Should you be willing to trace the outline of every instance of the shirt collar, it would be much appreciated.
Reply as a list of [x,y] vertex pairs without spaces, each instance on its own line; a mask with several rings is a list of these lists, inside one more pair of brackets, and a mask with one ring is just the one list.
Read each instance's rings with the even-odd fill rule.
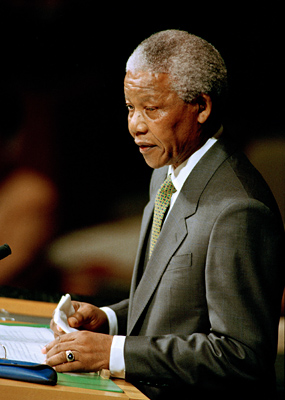
[[223,131],[223,125],[217,132],[213,137],[209,138],[205,144],[195,152],[186,160],[180,165],[175,169],[170,165],[168,170],[168,174],[171,174],[172,181],[174,186],[179,193],[185,181],[190,173],[199,161],[203,156],[216,142],[221,135]]

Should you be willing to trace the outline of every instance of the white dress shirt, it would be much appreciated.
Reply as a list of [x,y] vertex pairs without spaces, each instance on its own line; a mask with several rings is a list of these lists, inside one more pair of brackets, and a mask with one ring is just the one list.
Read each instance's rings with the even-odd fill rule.
[[[221,127],[214,137],[210,138],[206,143],[179,166],[175,169],[170,165],[167,173],[172,175],[171,176],[173,184],[176,189],[176,192],[172,194],[170,205],[166,218],[168,217],[169,213],[175,202],[186,179],[198,162],[217,140],[217,138],[222,134],[223,128],[221,125]],[[109,334],[114,336],[111,348],[109,364],[109,368],[111,373],[111,376],[119,378],[125,378],[124,344],[126,336],[121,336],[117,335],[118,331],[117,317],[114,311],[107,307],[103,307],[101,308],[107,315],[109,323]]]

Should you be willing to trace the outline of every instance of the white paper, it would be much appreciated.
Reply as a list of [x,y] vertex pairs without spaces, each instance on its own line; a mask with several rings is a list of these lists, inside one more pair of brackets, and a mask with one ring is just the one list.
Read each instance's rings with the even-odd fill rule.
[[53,318],[56,324],[66,333],[71,333],[77,331],[77,329],[70,327],[68,323],[68,317],[69,317],[75,313],[75,310],[71,302],[71,296],[68,294],[64,295],[66,296],[62,296],[61,300],[59,301],[58,305],[55,310]]
[[0,343],[6,347],[7,353],[7,359],[32,362],[39,363],[45,363],[46,355],[42,354],[41,350],[45,345],[54,340],[54,336],[52,330],[47,328],[26,327],[20,326],[4,325],[0,325]]

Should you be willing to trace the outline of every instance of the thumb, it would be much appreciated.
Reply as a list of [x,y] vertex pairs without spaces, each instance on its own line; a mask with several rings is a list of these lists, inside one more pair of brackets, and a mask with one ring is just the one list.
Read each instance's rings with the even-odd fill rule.
[[81,313],[75,312],[72,316],[68,318],[68,322],[70,327],[76,328],[80,327],[83,323],[83,317]]
[[75,328],[77,328],[82,325],[83,321],[83,315],[77,311],[80,309],[80,302],[72,301],[72,305],[75,311],[68,319],[69,326]]

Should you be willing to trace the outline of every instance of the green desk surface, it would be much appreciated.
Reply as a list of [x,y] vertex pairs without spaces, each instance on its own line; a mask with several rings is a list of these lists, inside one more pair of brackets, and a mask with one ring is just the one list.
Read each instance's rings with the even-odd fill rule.
[[105,379],[98,375],[76,374],[77,375],[69,374],[58,373],[58,384],[64,386],[75,387],[79,388],[99,390],[115,392],[123,393],[123,390],[118,387],[113,381],[109,379]]

